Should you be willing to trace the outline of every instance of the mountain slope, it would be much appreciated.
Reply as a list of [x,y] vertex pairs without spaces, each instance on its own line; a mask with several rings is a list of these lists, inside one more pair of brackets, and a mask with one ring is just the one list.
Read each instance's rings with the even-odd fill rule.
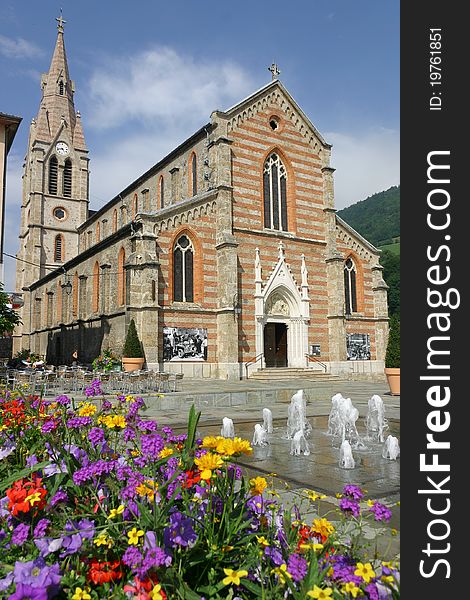
[[338,215],[369,241],[376,246],[380,246],[391,243],[400,236],[400,186],[393,186],[387,190],[372,195],[367,198],[337,212]]

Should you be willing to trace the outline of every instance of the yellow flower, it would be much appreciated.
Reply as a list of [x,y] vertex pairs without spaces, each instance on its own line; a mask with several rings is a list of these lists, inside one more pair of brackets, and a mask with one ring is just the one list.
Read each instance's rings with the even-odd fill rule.
[[283,564],[282,564],[278,567],[271,570],[271,574],[277,574],[281,583],[284,584],[286,583],[287,579],[292,579],[292,575],[287,571],[287,567],[285,563]]
[[391,561],[382,561],[382,566],[390,569],[394,569],[394,563]]
[[203,438],[201,446],[202,448],[211,449],[215,449],[217,446],[219,439],[219,437],[211,436],[207,436]]
[[158,488],[158,483],[151,480],[145,480],[145,482],[136,487],[136,491],[138,495],[142,497],[147,496],[150,501],[153,502],[155,497],[155,493]]
[[367,506],[371,507],[374,506],[375,502],[375,501],[370,499],[368,500],[367,501]]
[[223,461],[218,455],[211,453],[207,453],[200,457],[195,459],[195,464],[197,465],[201,472],[200,474],[202,479],[210,479],[212,475],[212,470],[219,468],[223,465]]
[[78,415],[81,416],[92,416],[96,413],[97,409],[98,408],[94,405],[88,402],[84,403],[83,402],[83,407],[78,411]]
[[32,506],[36,503],[42,502],[41,501],[41,496],[39,492],[35,492],[35,493],[28,495],[25,499],[25,501],[30,503],[31,507]]
[[113,519],[115,518],[123,513],[125,508],[124,505],[120,504],[117,509],[111,509],[108,519]]
[[307,592],[307,596],[311,597],[318,600],[324,600],[329,598],[332,594],[332,589],[328,588],[321,588],[316,585],[315,584],[313,590],[311,590]]
[[385,583],[393,584],[394,582],[395,581],[393,576],[391,575],[387,575],[389,576],[382,575],[381,577],[381,581],[382,581]]
[[107,415],[99,417],[98,422],[100,423],[104,423],[107,428],[111,429],[117,427],[124,428],[126,425],[125,417],[122,415]]
[[398,533],[397,529],[393,528],[391,530],[391,534],[392,536],[396,536]]
[[263,536],[256,536],[256,538],[259,544],[266,547],[270,547],[268,546],[270,545],[267,539]]
[[158,455],[158,459],[162,459],[173,454],[174,454],[174,450],[171,448],[167,447],[162,449]]
[[359,595],[363,595],[363,593],[361,589],[352,582],[348,582],[343,586],[342,591],[350,595],[354,598],[355,598]]
[[366,583],[369,583],[374,576],[375,578],[375,573],[370,562],[364,564],[359,561],[356,565],[356,569],[353,574],[363,578]]
[[142,530],[138,530],[135,526],[132,530],[127,533],[129,539],[128,540],[128,545],[138,545],[142,536],[144,536],[144,531]]
[[262,494],[264,490],[267,486],[268,485],[266,479],[258,476],[258,477],[252,479],[251,478],[249,484],[250,482],[251,493],[254,495],[262,495]]
[[133,402],[134,400],[134,396],[132,395],[128,395],[125,397],[125,401],[128,402]]
[[312,530],[317,533],[327,538],[335,531],[335,529],[331,522],[324,518],[319,519],[314,519],[313,521]]
[[91,600],[91,597],[89,593],[88,594],[89,588],[85,587],[84,589],[77,587],[75,590],[74,594],[71,598],[71,600]]
[[315,502],[316,500],[320,500],[326,498],[326,495],[320,493],[315,491],[316,490],[309,490],[305,489],[304,492],[311,501]]
[[109,548],[111,548],[113,544],[113,540],[109,537],[108,537],[106,533],[102,533],[94,540],[94,544],[99,547],[100,546],[106,546]]
[[324,548],[324,545],[319,543],[310,543],[306,544],[300,544],[300,548],[304,550],[313,549],[315,552],[320,551]]
[[149,593],[149,598],[152,600],[163,600],[164,596],[162,594],[162,589],[161,584],[156,584],[153,588]]
[[224,568],[224,572],[226,576],[222,581],[225,585],[229,585],[233,584],[239,586],[241,578],[248,576],[248,571],[244,570],[236,571],[228,568]]
[[245,440],[238,437],[235,437],[232,441],[233,449],[235,454],[239,454],[240,453],[250,455],[253,451],[253,450],[248,440]]

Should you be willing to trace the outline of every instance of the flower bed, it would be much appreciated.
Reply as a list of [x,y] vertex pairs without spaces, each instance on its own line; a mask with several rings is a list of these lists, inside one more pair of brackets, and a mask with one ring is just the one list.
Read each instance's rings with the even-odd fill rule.
[[[198,416],[192,407],[186,435],[175,435],[170,428],[141,417],[142,398],[119,396],[114,403],[102,399],[99,409],[92,401],[76,404],[65,395],[52,401],[3,391],[0,402],[0,542],[3,550],[0,565],[0,597],[12,600],[62,598],[77,600],[135,598],[141,600],[181,599],[318,598],[399,598],[398,565],[369,558],[359,540],[363,518],[388,521],[391,511],[378,501],[363,505],[361,489],[346,485],[339,505],[344,523],[337,529],[324,517],[305,523],[297,507],[283,508],[275,491],[262,476],[247,480],[236,463],[236,456],[253,451],[246,440],[212,437],[196,440]],[[88,394],[98,394],[100,385],[96,382]],[[311,491],[310,501],[318,501],[318,495]]]

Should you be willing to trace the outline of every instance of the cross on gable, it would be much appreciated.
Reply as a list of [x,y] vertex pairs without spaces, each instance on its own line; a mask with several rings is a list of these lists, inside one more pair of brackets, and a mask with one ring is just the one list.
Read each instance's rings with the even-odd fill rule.
[[280,74],[280,71],[277,64],[273,62],[272,65],[267,69],[271,72],[272,76],[272,80],[273,80],[277,79]]

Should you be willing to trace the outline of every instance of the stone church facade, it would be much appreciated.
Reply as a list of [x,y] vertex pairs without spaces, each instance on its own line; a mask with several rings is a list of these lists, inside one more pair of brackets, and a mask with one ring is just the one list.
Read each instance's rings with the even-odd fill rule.
[[[88,210],[88,154],[80,118],[73,104],[74,85],[69,77],[61,21],[50,70],[41,82],[43,94],[37,119],[33,119],[25,164],[17,289],[24,289],[23,327],[15,333],[16,349],[27,347],[57,364],[69,363],[76,348],[81,362],[90,362],[106,347],[120,353],[129,321],[134,317],[144,348],[148,367],[200,377],[239,378],[249,372],[264,367],[314,367],[345,374],[382,372],[388,328],[387,287],[383,280],[378,250],[335,214],[333,172],[330,161],[331,148],[277,78],[226,111],[214,111],[205,125],[97,211]],[[351,356],[352,341],[365,347],[365,354]]]

